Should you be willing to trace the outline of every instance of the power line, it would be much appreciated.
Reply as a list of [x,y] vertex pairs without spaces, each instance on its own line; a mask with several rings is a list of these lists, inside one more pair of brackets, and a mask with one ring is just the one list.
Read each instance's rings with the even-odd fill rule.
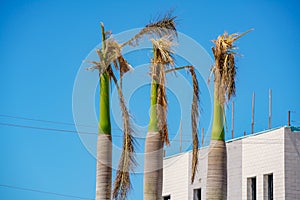
[[[20,119],[30,121],[42,122],[46,123],[55,124],[65,125],[74,126],[85,127],[94,128],[98,128],[97,126],[81,124],[77,124],[68,122],[56,121],[50,120],[38,119],[25,117],[9,115],[4,114],[0,114],[0,117],[4,117],[16,119]],[[119,128],[113,128],[113,130],[122,130]]]
[[78,196],[65,194],[53,192],[46,191],[34,189],[29,188],[25,188],[16,186],[1,184],[0,183],[0,187],[4,187],[12,189],[27,191],[39,193],[46,194],[54,195],[63,197],[67,197],[71,198],[87,200],[95,200],[92,198],[82,197]]
[[[22,125],[10,123],[4,123],[0,122],[0,125],[5,126],[15,127],[19,128],[34,129],[48,131],[62,132],[71,133],[87,134],[90,135],[97,135],[97,133],[89,132],[78,132],[74,130],[62,129],[50,128],[46,127],[42,127],[32,126]],[[190,142],[193,140],[182,140],[182,142]],[[114,137],[122,137],[124,136],[116,135],[111,135]],[[145,138],[144,138],[136,138],[134,139],[145,140]],[[171,140],[173,141],[177,141],[179,142],[181,140]]]
[[[51,120],[39,119],[26,117],[10,115],[4,114],[0,114],[0,117],[5,117],[9,118],[25,120],[30,121],[42,122],[46,123],[55,124],[65,125],[74,126],[82,127],[93,128],[98,128],[98,126],[89,125],[83,124],[78,124],[67,122],[57,121]],[[120,128],[112,128],[112,130],[116,130],[121,131],[123,130]]]
[[[41,127],[33,126],[21,125],[8,123],[4,123],[0,122],[0,125],[9,126],[23,128],[34,129],[43,130],[52,131],[63,132],[74,133],[78,133],[77,131],[64,129],[49,128]],[[96,133],[88,132],[78,132],[81,134],[89,134],[96,135]]]
[[25,117],[16,116],[10,115],[0,114],[1,117],[6,117],[10,118],[19,119],[31,121],[43,122],[48,123],[57,124],[66,125],[79,126],[86,127],[97,128],[97,126],[88,125],[78,124],[71,123],[67,122],[55,121],[49,120],[37,119]]
[[[35,126],[23,125],[12,123],[6,123],[0,122],[0,126],[7,126],[21,128],[32,129],[57,132],[73,133],[91,135],[96,135],[99,133],[93,132],[89,132],[81,131],[79,132],[75,130],[63,129],[54,128],[48,127],[43,127]],[[50,123],[61,124],[75,125],[75,124],[64,122],[48,120],[42,120],[24,117],[15,116],[11,115],[0,114],[0,116],[5,117],[20,119],[28,120],[33,121],[37,121]],[[189,139],[184,139],[186,140],[182,140],[182,142],[189,143],[193,141]],[[112,137],[124,137],[121,135],[112,135]],[[135,137],[135,139],[141,140],[145,140],[145,138],[143,138]],[[172,142],[180,142],[180,140],[177,140],[173,139]],[[261,140],[258,138],[251,138],[254,140]],[[190,136],[192,135],[182,134],[186,136]],[[277,140],[275,139],[267,139],[270,140]],[[122,130],[120,129],[115,129],[120,131]]]
[[[52,120],[38,119],[26,117],[11,115],[4,114],[0,114],[0,117],[5,117],[9,118],[25,120],[30,121],[42,122],[47,123],[54,124],[67,125],[83,127],[95,128],[99,128],[97,126],[87,125],[82,124],[78,124],[67,122],[58,121]],[[112,128],[112,130],[122,131],[122,129],[118,128]],[[191,135],[183,134],[183,136],[190,136],[191,138]],[[71,131],[67,130],[67,132],[73,132],[78,133],[75,131]],[[90,134],[97,134],[95,133],[87,133]],[[85,134],[84,132],[80,132],[80,133]],[[174,136],[177,134],[171,134]],[[40,129],[39,127],[38,129]],[[118,137],[117,135],[116,137]],[[56,129],[55,130],[56,132]]]

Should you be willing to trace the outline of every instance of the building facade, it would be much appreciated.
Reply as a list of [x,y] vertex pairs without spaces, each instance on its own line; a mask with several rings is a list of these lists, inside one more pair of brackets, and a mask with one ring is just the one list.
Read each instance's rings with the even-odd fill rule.
[[[300,199],[300,133],[299,129],[292,127],[282,127],[254,134],[231,140],[226,142],[227,150],[227,200],[250,200],[254,199],[263,200],[296,200]],[[206,199],[205,192],[207,169],[207,161],[208,147],[204,147],[199,150],[199,159],[197,172],[195,180],[191,185],[191,166],[192,152],[187,152],[164,158],[163,189],[163,199],[182,200],[186,199],[191,200]]]

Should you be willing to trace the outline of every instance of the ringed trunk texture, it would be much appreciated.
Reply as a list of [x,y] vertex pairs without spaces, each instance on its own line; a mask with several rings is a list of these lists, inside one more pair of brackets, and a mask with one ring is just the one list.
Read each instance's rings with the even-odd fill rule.
[[207,174],[206,195],[206,200],[226,200],[227,196],[227,158],[225,138],[224,123],[225,119],[224,118],[225,115],[223,106],[220,102],[218,96],[218,90],[215,83],[214,98],[214,111],[212,131],[211,139],[209,148],[208,157],[208,170]]
[[159,132],[153,131],[149,131],[147,134],[145,146],[145,150],[144,173],[144,200],[159,200],[162,198],[163,170],[163,141]]
[[97,148],[97,152],[96,181],[96,200],[111,200],[111,188],[112,170],[111,166],[112,160],[112,148],[111,135],[107,134],[98,134]]
[[208,169],[207,176],[206,195],[206,199],[209,200],[226,200],[227,196],[227,160],[226,145],[225,141],[219,140],[211,140],[209,149],[208,158]]

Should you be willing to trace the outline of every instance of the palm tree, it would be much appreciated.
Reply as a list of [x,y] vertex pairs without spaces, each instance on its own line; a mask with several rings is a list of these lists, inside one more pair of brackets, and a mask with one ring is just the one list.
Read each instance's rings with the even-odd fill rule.
[[[90,70],[98,70],[100,79],[100,112],[97,145],[96,187],[96,198],[97,200],[116,199],[126,199],[130,186],[130,173],[135,165],[134,152],[134,139],[132,136],[133,131],[132,130],[130,121],[130,117],[122,91],[122,78],[125,73],[129,71],[131,67],[122,55],[121,51],[124,46],[129,45],[136,46],[144,35],[161,37],[170,33],[168,27],[172,19],[167,17],[166,17],[156,22],[148,24],[144,28],[128,41],[120,44],[112,38],[110,32],[105,32],[103,23],[101,23],[102,37],[102,48],[96,50],[99,57],[99,61],[87,61],[94,65],[87,69]],[[122,152],[117,171],[112,194],[112,144],[110,114],[110,89],[111,79],[112,79],[118,91],[120,106],[122,111],[123,123],[123,135],[124,133]],[[115,75],[115,70],[119,70],[120,80],[120,85]]]
[[[118,91],[120,101],[120,105],[122,112],[123,120],[124,142],[127,145],[123,145],[123,157],[127,161],[121,160],[120,162],[126,163],[127,171],[133,164],[134,159],[133,154],[134,150],[133,145],[132,130],[130,124],[130,119],[123,95],[112,68],[111,63],[114,63],[115,69],[120,70],[120,77],[130,69],[130,66],[121,54],[121,49],[119,44],[112,38],[110,36],[109,32],[105,32],[103,23],[101,23],[102,35],[102,49],[97,49],[96,51],[99,57],[99,61],[87,61],[94,65],[87,69],[92,70],[96,69],[99,70],[100,82],[100,113],[98,129],[97,150],[96,182],[96,200],[107,200],[111,199],[112,156],[111,130],[110,113],[110,81],[112,78]],[[129,174],[120,173],[124,178],[121,184],[129,184],[125,182],[129,180]]]
[[233,45],[234,41],[235,41],[252,30],[250,30],[242,34],[233,34],[229,35],[225,32],[212,42],[216,45],[212,49],[214,55],[215,63],[211,71],[214,76],[214,105],[213,124],[210,144],[208,156],[208,166],[206,192],[206,199],[211,200],[225,200],[227,197],[227,159],[224,127],[225,117],[224,105],[235,95],[236,89],[235,85],[236,71],[235,58],[236,52],[234,51],[237,47]]
[[193,181],[198,159],[197,160],[198,148],[198,138],[197,133],[199,97],[198,91],[199,91],[197,78],[193,66],[187,66],[176,68],[174,68],[173,52],[171,48],[173,44],[172,36],[176,35],[176,31],[174,21],[172,21],[172,30],[172,34],[167,37],[163,37],[158,39],[152,39],[154,57],[151,62],[151,72],[150,72],[152,80],[151,87],[151,103],[150,118],[146,140],[145,147],[144,176],[144,200],[156,200],[162,198],[163,156],[163,148],[164,144],[169,145],[167,121],[167,103],[165,83],[166,81],[166,73],[173,72],[182,69],[188,69],[192,75],[194,92],[193,92],[192,115],[192,119],[193,139],[194,143],[193,148],[193,169],[192,183]]

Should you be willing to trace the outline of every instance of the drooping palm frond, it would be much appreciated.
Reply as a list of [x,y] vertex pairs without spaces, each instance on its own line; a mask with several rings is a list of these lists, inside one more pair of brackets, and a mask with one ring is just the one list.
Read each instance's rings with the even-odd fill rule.
[[122,82],[123,78],[122,80],[124,74],[129,71],[130,71],[131,67],[132,68],[130,64],[127,61],[121,54],[117,59],[117,61],[114,61],[114,64],[117,70],[119,70],[120,76],[120,87],[122,90]]
[[195,177],[196,171],[198,163],[198,147],[199,149],[198,142],[198,130],[199,110],[199,87],[198,82],[195,71],[193,66],[192,65],[189,69],[190,72],[192,77],[193,85],[193,97],[191,115],[192,127],[193,147],[192,166],[192,172],[191,181],[193,184]]
[[123,135],[124,133],[122,152],[118,168],[116,175],[115,182],[114,180],[113,197],[115,199],[126,199],[127,194],[131,187],[130,176],[130,171],[132,171],[134,166],[136,165],[136,162],[134,156],[134,139],[132,135],[133,131],[131,127],[130,116],[128,110],[126,106],[124,97],[121,89],[119,86],[116,78],[112,72],[112,70],[108,70],[111,77],[115,84],[118,91],[121,110],[122,110],[123,126]]
[[144,35],[147,35],[152,37],[160,37],[158,38],[165,36],[175,36],[177,37],[176,23],[175,22],[176,16],[172,16],[172,14],[171,13],[167,13],[163,18],[158,20],[154,22],[152,22],[147,25],[140,31],[134,36],[129,40],[121,45],[122,47],[127,45],[136,46],[140,43],[139,42]]
[[170,67],[174,66],[173,52],[171,48],[174,44],[172,40],[168,37],[163,37],[157,40],[153,39],[152,40],[154,56],[152,60],[152,67],[151,71],[152,79],[155,80],[158,85],[157,92],[157,105],[156,110],[157,108],[158,127],[159,131],[164,142],[169,145],[168,133],[167,120],[167,106],[168,102],[167,101],[165,83],[166,85],[166,77],[165,70]]
[[234,33],[230,35],[226,32],[222,35],[218,36],[217,40],[212,40],[215,45],[212,49],[214,56],[215,60],[215,64],[212,69],[212,73],[214,74],[214,80],[217,87],[214,87],[218,90],[217,92],[219,101],[222,105],[230,100],[232,96],[234,96],[236,91],[235,84],[236,73],[235,56],[237,47],[233,44],[235,41],[249,32],[253,30],[251,29],[241,34]]
[[178,70],[187,69],[188,69],[192,77],[193,87],[193,97],[191,113],[192,131],[193,142],[192,171],[191,181],[193,184],[195,177],[196,171],[198,163],[198,150],[199,146],[198,135],[198,131],[199,111],[199,101],[200,103],[199,96],[199,89],[198,80],[195,71],[194,66],[183,66],[181,67],[174,68],[167,70],[166,69],[166,73],[174,72]]
[[166,84],[165,70],[163,65],[162,64],[158,64],[157,66],[159,69],[158,79],[157,98],[157,113],[158,123],[158,127],[162,136],[163,140],[166,144],[167,145],[169,145],[168,131],[167,122],[167,107],[168,103],[167,100],[165,84]]

